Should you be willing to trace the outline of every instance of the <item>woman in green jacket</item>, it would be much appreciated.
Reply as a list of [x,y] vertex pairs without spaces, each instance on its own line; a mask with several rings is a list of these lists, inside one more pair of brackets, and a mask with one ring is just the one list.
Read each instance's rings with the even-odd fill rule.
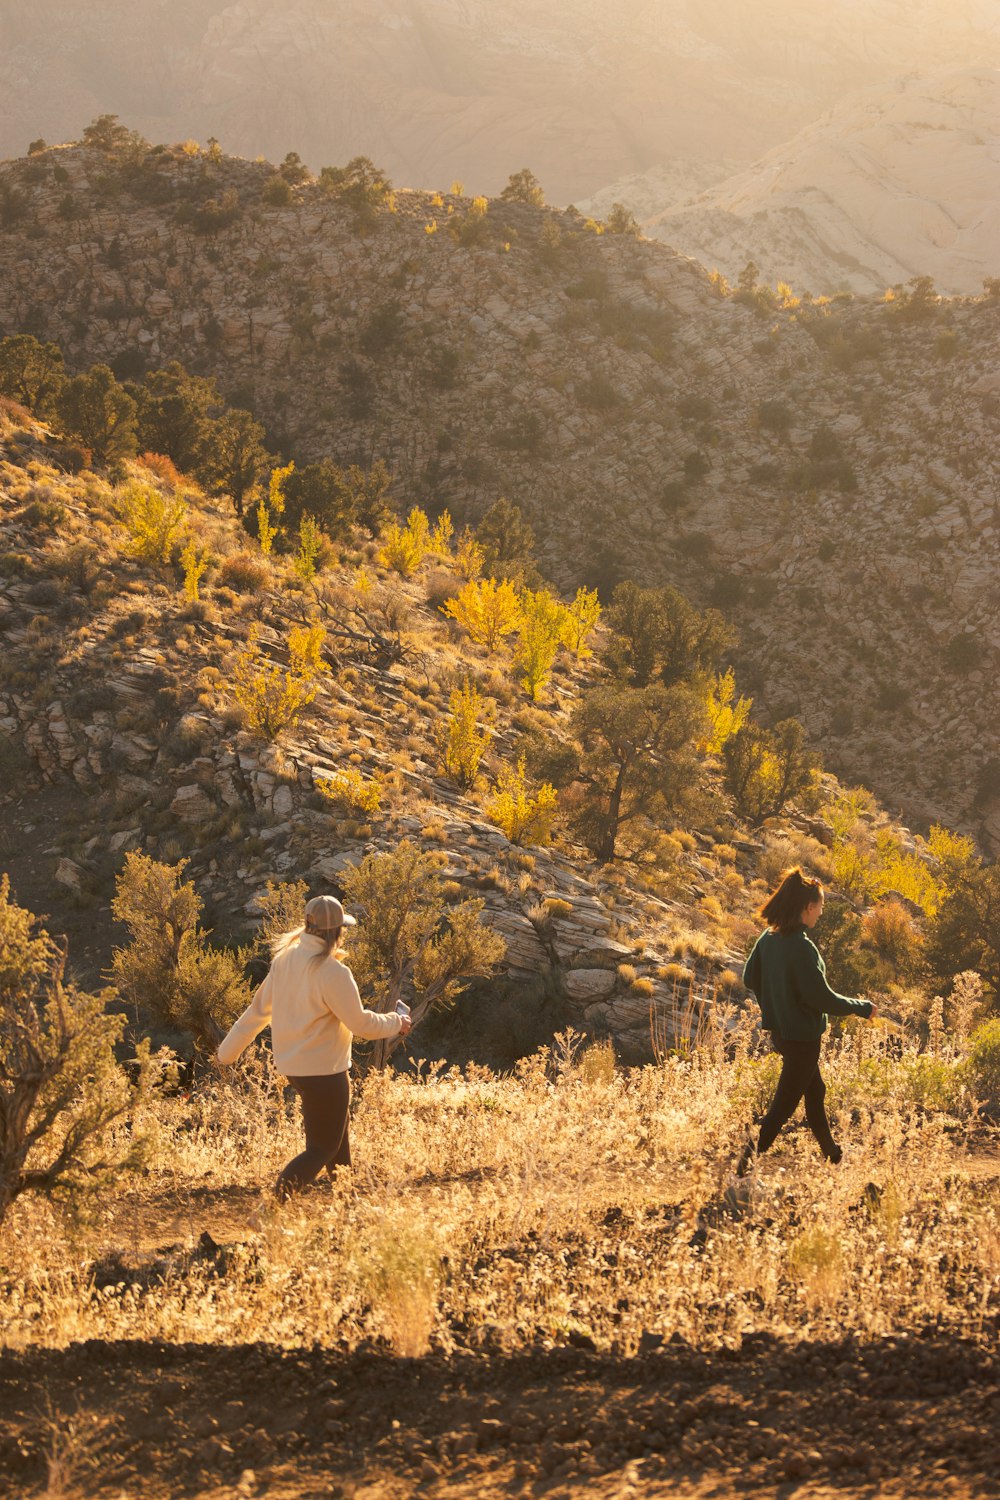
[[823,912],[824,894],[821,884],[796,868],[789,869],[759,913],[769,925],[757,940],[745,965],[743,979],[760,1004],[763,1025],[771,1034],[773,1046],[782,1058],[782,1067],[773,1100],[762,1123],[756,1145],[747,1144],[736,1173],[744,1177],[757,1155],[765,1152],[804,1099],[806,1118],[824,1156],[832,1163],[840,1162],[843,1153],[833,1138],[825,1109],[825,1087],[819,1065],[821,1043],[829,1014],[870,1017],[875,1013],[871,1001],[842,997],[829,986],[822,957],[808,935]]

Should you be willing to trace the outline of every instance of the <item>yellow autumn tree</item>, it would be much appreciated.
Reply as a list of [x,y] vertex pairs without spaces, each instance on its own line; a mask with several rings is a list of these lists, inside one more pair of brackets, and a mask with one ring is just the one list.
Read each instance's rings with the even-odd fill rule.
[[519,599],[520,611],[517,627],[517,642],[515,650],[515,661],[522,673],[520,681],[532,700],[537,701],[541,689],[549,679],[553,663],[566,629],[566,608],[547,590],[524,590]]
[[245,716],[249,728],[271,740],[295,722],[305,707],[315,699],[325,667],[321,655],[324,633],[321,626],[305,626],[293,628],[288,639],[289,666],[284,668],[261,650],[259,626],[254,625],[235,661],[232,676],[233,693]]
[[470,579],[455,598],[447,600],[443,607],[444,613],[452,617],[465,629],[471,640],[486,647],[491,652],[496,649],[503,639],[518,628],[521,612],[517,592],[508,580],[484,579]]
[[548,843],[558,803],[556,788],[545,782],[532,792],[528,786],[525,773],[525,762],[522,756],[515,765],[503,765],[496,780],[492,797],[487,805],[487,814],[502,830],[512,843],[541,845]]
[[565,620],[562,640],[564,645],[580,659],[590,657],[592,653],[586,642],[600,619],[601,611],[597,590],[589,590],[582,586],[578,590],[572,603],[565,607]]
[[262,493],[258,499],[256,509],[258,529],[258,542],[265,556],[270,555],[274,541],[281,529],[275,518],[283,514],[286,508],[285,487],[295,468],[294,461],[287,465],[277,467],[271,471],[266,500]]
[[155,485],[132,479],[116,492],[116,504],[119,515],[129,533],[128,552],[146,563],[161,564],[169,562],[175,546],[183,539],[187,524],[188,508],[183,498],[163,494]]
[[742,696],[736,698],[735,673],[731,667],[726,672],[713,676],[709,682],[706,697],[706,706],[711,732],[699,747],[708,754],[720,754],[726,743],[747,723],[752,705],[752,699]]
[[181,554],[181,563],[184,573],[183,589],[188,598],[197,602],[200,597],[200,580],[208,565],[208,554],[197,546],[193,539],[189,539]]
[[481,575],[484,563],[484,550],[469,527],[465,527],[457,540],[455,554],[455,565],[460,575],[467,580],[477,579]]
[[471,786],[475,783],[483,757],[493,736],[494,708],[492,700],[484,699],[475,683],[467,678],[462,686],[452,691],[449,700],[449,719],[441,734],[441,753],[446,773],[463,786]]
[[409,577],[421,563],[430,547],[431,540],[430,523],[426,514],[419,506],[410,510],[405,527],[395,522],[389,524],[385,530],[379,560],[383,565],[392,569],[404,577]]

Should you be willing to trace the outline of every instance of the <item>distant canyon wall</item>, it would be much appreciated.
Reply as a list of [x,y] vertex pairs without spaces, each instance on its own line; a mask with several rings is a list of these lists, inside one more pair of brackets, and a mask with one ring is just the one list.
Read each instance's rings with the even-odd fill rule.
[[705,7],[688,0],[624,0],[610,9],[598,0],[563,0],[556,10],[525,0],[260,0],[130,0],[89,0],[85,7],[67,0],[8,1],[0,13],[0,154],[19,155],[31,139],[72,140],[97,113],[113,112],[154,140],[218,137],[231,153],[278,158],[295,148],[313,167],[363,154],[376,159],[399,184],[439,189],[460,178],[471,191],[496,192],[511,172],[527,164],[536,172],[552,201],[565,203],[672,157],[703,164],[723,159],[748,164],[832,107],[846,92],[905,72],[1000,59],[1000,14],[984,0],[905,4],[889,0],[764,0],[751,8],[736,0]]

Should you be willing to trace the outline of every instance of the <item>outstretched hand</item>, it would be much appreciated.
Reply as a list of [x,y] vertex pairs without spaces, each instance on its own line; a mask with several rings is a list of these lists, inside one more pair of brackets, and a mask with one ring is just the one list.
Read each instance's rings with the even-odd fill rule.
[[412,1029],[412,1019],[408,1016],[400,1016],[400,1030],[399,1035],[403,1037],[407,1036]]

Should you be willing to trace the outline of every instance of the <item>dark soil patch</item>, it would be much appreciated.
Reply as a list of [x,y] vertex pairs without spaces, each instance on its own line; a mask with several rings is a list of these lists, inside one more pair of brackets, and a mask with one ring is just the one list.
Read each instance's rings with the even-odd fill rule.
[[390,1500],[417,1493],[431,1497],[793,1494],[806,1496],[988,1497],[1000,1492],[998,1362],[992,1346],[930,1336],[869,1344],[782,1344],[763,1334],[745,1339],[740,1350],[707,1352],[672,1343],[640,1360],[614,1359],[578,1349],[401,1361],[379,1351],[284,1350],[257,1344],[238,1347],[90,1342],[65,1349],[6,1354],[0,1362],[0,1495],[19,1496],[44,1491],[52,1452],[70,1469],[74,1495],[168,1497],[319,1496]]

